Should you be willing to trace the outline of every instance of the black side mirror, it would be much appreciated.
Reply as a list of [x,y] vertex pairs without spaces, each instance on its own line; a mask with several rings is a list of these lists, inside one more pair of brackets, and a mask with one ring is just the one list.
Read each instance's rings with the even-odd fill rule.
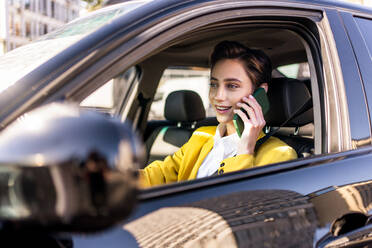
[[3,130],[0,134],[0,229],[13,230],[24,229],[56,231],[72,231],[85,232],[101,230],[121,221],[127,217],[135,205],[137,186],[137,170],[143,157],[142,147],[129,126],[95,112],[83,111],[76,106],[54,103],[37,109],[26,114]]

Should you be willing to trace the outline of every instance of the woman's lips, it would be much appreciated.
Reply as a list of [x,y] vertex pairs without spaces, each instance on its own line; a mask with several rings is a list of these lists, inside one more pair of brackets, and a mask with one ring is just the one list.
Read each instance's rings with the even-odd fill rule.
[[215,106],[216,111],[220,114],[223,114],[228,112],[232,107],[230,106]]

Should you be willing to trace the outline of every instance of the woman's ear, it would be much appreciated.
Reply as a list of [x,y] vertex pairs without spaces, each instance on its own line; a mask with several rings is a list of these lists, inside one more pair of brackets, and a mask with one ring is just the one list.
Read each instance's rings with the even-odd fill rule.
[[264,89],[267,94],[268,90],[268,83],[264,83],[260,84],[259,88],[260,87]]

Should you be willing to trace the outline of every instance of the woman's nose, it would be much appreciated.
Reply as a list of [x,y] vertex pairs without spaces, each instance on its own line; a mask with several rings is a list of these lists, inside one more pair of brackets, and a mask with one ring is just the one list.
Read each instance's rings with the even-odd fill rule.
[[217,100],[225,100],[226,93],[223,87],[218,87],[214,98]]

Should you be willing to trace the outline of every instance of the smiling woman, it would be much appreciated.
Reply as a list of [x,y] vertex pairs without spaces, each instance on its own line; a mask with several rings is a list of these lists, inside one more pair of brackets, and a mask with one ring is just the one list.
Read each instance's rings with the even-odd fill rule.
[[[211,104],[215,110],[219,125],[202,127],[196,130],[187,143],[171,156],[166,157],[164,161],[155,161],[140,171],[142,187],[181,181],[230,172],[293,159],[297,157],[295,150],[277,138],[271,137],[260,146],[256,148],[256,142],[265,136],[261,129],[265,126],[265,121],[261,106],[252,95],[255,90],[260,87],[267,91],[271,78],[271,63],[269,59],[262,51],[250,49],[237,42],[224,41],[216,45],[211,56],[211,73],[209,99]],[[233,121],[235,113],[244,121],[244,130],[239,138]]]

